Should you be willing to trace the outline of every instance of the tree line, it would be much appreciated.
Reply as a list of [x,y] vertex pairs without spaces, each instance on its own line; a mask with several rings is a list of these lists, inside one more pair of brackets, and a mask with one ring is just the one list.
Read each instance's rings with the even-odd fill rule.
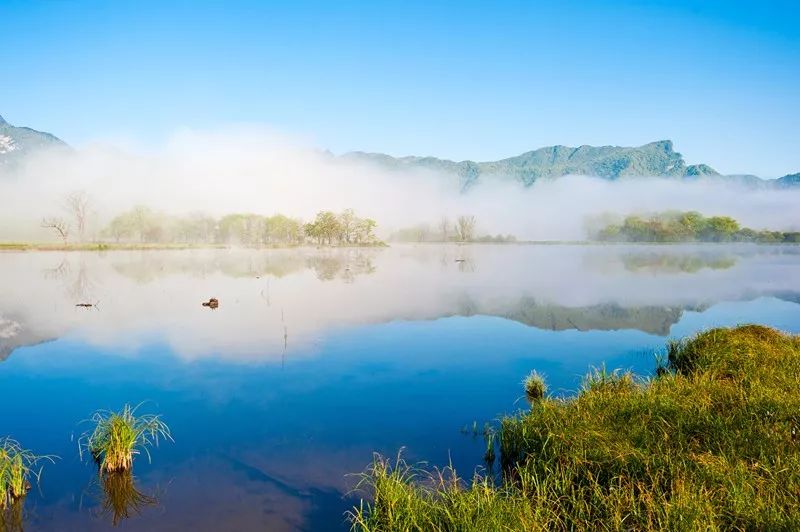
[[321,245],[366,245],[379,243],[374,233],[377,223],[372,219],[358,217],[351,208],[338,213],[321,210],[312,221],[305,223],[300,219],[280,214],[265,216],[249,213],[234,213],[218,218],[203,214],[197,214],[181,217],[169,216],[153,211],[146,207],[138,206],[115,217],[107,227],[105,234],[118,242],[131,240],[147,243],[234,244],[249,246],[296,245],[312,242]]
[[443,216],[436,225],[426,224],[421,224],[411,227],[404,228],[397,231],[391,236],[391,240],[402,242],[493,242],[497,243],[506,242],[515,242],[516,238],[512,235],[477,235],[477,221],[474,215],[461,215],[451,222],[449,218]]
[[302,222],[284,215],[264,216],[248,213],[233,213],[218,218],[202,213],[197,213],[184,216],[171,216],[140,205],[114,217],[102,232],[102,237],[118,242],[213,244],[267,245],[274,244],[296,244],[303,242]]
[[[320,211],[313,220],[308,222],[281,214],[266,216],[250,213],[233,213],[217,218],[203,213],[175,216],[156,211],[144,205],[138,205],[116,216],[99,234],[100,240],[130,243],[165,244],[169,243],[190,244],[232,244],[249,246],[298,245],[310,242],[320,245],[372,245],[380,243],[374,233],[377,224],[374,219],[358,217],[353,209],[347,209],[339,213]],[[89,196],[82,191],[67,195],[62,206],[68,217],[47,217],[42,220],[41,226],[52,231],[66,244],[77,235],[78,240],[84,243],[91,204]]]
[[621,224],[609,224],[593,234],[594,239],[602,241],[643,242],[749,242],[772,243],[800,243],[800,232],[760,231],[740,226],[739,222],[728,216],[720,216],[706,217],[695,211],[682,212],[670,211],[645,217],[636,215],[626,217]]

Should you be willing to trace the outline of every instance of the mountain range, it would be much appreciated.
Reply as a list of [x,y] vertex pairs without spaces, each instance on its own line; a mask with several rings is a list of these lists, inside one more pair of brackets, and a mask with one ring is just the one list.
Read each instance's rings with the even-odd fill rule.
[[[426,170],[452,175],[458,178],[462,189],[467,189],[484,179],[511,179],[527,187],[540,180],[548,180],[570,175],[594,176],[611,180],[641,177],[662,177],[686,180],[719,180],[737,183],[756,188],[781,188],[800,187],[800,173],[790,174],[777,179],[763,179],[754,175],[723,175],[706,164],[687,165],[680,153],[675,151],[671,140],[663,140],[635,147],[599,146],[566,147],[561,145],[542,148],[497,161],[478,162],[472,161],[454,161],[432,157],[407,156],[395,157],[380,153],[351,152],[343,155],[339,159],[368,163],[392,170]],[[0,115],[0,170],[11,167],[23,160],[26,155],[48,148],[68,148],[67,144],[52,134],[9,124]]]
[[394,157],[380,153],[351,152],[342,156],[347,159],[371,163],[385,168],[401,170],[418,169],[457,175],[464,189],[471,187],[483,179],[512,179],[527,187],[540,180],[548,180],[570,175],[597,176],[611,181],[626,178],[661,177],[688,180],[716,180],[736,183],[759,188],[777,188],[800,187],[800,173],[787,175],[778,179],[763,179],[754,175],[722,175],[707,164],[687,165],[681,154],[675,151],[671,140],[662,140],[635,147],[603,146],[599,147],[586,145],[578,147],[556,146],[542,148],[501,160],[484,162],[466,161],[459,162],[431,157]]

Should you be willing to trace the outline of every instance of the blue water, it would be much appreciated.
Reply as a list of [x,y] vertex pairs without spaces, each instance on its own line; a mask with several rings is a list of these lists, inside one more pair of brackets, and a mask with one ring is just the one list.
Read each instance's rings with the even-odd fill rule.
[[[77,438],[91,426],[83,422],[94,410],[144,402],[140,411],[162,413],[176,439],[153,450],[151,464],[144,455],[135,459],[137,488],[158,500],[117,523],[122,529],[267,530],[346,530],[345,511],[358,501],[358,494],[348,493],[356,479],[347,474],[361,472],[376,452],[394,457],[401,449],[405,460],[443,466],[451,463],[466,478],[481,464],[484,441],[461,428],[491,421],[525,407],[520,381],[533,368],[544,374],[553,394],[573,393],[590,367],[624,368],[648,376],[667,337],[681,337],[709,327],[757,322],[800,333],[800,307],[783,286],[773,287],[783,298],[752,293],[763,280],[755,279],[746,291],[753,296],[716,301],[701,297],[682,310],[666,331],[648,332],[654,326],[605,330],[548,330],[503,317],[471,312],[410,320],[407,309],[394,319],[385,319],[384,311],[404,295],[383,296],[366,318],[321,325],[308,328],[308,342],[265,344],[262,355],[256,346],[213,341],[201,355],[175,339],[182,324],[168,324],[154,330],[150,325],[119,327],[120,342],[86,332],[116,303],[112,297],[97,311],[56,310],[69,323],[58,333],[16,346],[0,368],[2,430],[38,453],[59,455],[55,464],[45,464],[40,485],[32,490],[24,503],[27,530],[103,530],[112,526],[113,515],[101,510],[103,495],[95,465],[79,458]],[[351,280],[337,288],[342,305],[365,303],[352,287],[354,300],[347,300]],[[104,286],[124,291],[114,276],[103,278]],[[312,305],[316,278],[303,286]],[[650,278],[652,284],[673,282],[669,274]],[[199,319],[222,320],[225,314],[205,314]],[[784,272],[795,272],[795,254]],[[480,284],[459,280],[461,289]],[[114,329],[116,319],[97,330]],[[242,350],[247,357],[230,356]]]

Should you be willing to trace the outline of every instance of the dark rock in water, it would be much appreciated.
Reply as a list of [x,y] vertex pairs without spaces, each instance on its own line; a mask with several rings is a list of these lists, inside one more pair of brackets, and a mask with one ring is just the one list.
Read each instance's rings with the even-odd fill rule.
[[218,299],[214,298],[210,298],[209,301],[205,302],[202,303],[202,306],[207,307],[214,309],[218,308],[219,304]]

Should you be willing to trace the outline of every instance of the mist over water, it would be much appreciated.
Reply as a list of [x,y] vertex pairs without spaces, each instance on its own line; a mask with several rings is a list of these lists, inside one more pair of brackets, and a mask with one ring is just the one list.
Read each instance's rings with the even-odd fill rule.
[[50,240],[53,236],[38,226],[43,216],[63,215],[63,200],[68,193],[83,189],[92,199],[88,236],[96,236],[113,216],[140,203],[171,215],[201,212],[217,216],[238,211],[269,215],[277,212],[309,220],[320,210],[340,211],[348,207],[378,222],[378,234],[384,238],[397,229],[418,224],[435,225],[444,215],[452,220],[462,214],[476,215],[478,234],[512,234],[523,240],[583,240],[587,235],[587,219],[605,213],[648,213],[673,209],[699,211],[706,215],[727,215],[754,229],[800,230],[796,207],[800,202],[800,190],[755,190],[716,181],[689,182],[658,178],[639,178],[614,181],[578,176],[539,181],[526,189],[507,176],[485,176],[464,194],[456,176],[428,171],[396,170],[333,155],[306,142],[263,127],[230,127],[212,132],[184,130],[173,135],[163,146],[149,150],[98,143],[68,152],[46,152],[30,158],[16,170],[0,170],[0,193],[5,205],[0,215],[0,239]]
[[[202,250],[93,253],[4,253],[0,262],[0,278],[13,279],[0,294],[0,351],[8,355],[15,347],[65,336],[124,352],[133,352],[151,342],[165,342],[181,359],[214,358],[245,362],[280,362],[286,355],[312,357],[319,339],[338,329],[403,320],[414,321],[473,315],[497,316],[542,329],[611,330],[630,329],[666,337],[685,312],[703,310],[722,302],[748,301],[761,297],[777,297],[791,302],[799,299],[797,276],[800,252],[796,247],[744,245],[718,246],[616,246],[396,245],[387,249]],[[200,305],[211,296],[220,299],[220,309],[211,310]],[[76,308],[77,303],[97,303],[97,309]]]

